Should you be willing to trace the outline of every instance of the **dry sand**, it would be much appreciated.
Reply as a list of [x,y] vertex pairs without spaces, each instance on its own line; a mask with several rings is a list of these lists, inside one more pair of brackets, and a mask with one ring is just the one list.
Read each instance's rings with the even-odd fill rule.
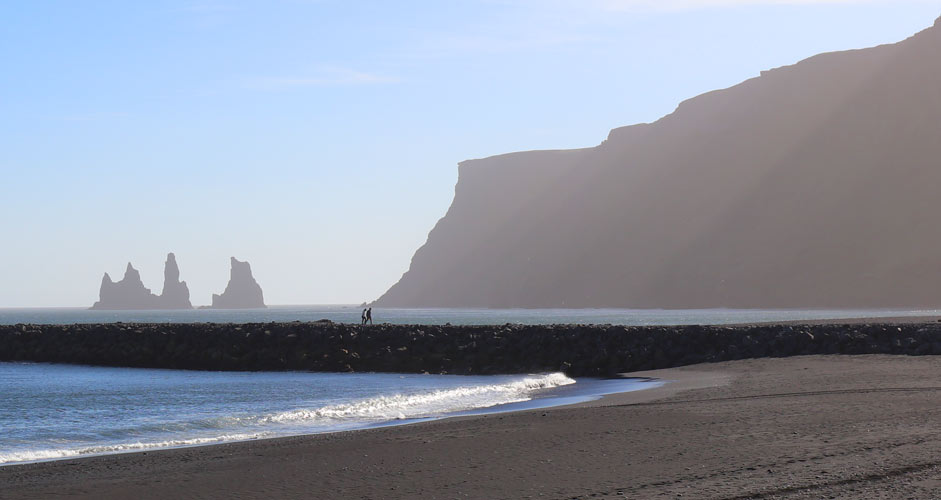
[[674,382],[661,388],[612,396],[589,404],[508,414],[458,418],[388,428],[4,467],[0,468],[0,498],[309,498],[378,499],[401,498],[477,499],[520,498],[941,498],[941,357],[876,356],[818,356],[738,361],[640,373]]

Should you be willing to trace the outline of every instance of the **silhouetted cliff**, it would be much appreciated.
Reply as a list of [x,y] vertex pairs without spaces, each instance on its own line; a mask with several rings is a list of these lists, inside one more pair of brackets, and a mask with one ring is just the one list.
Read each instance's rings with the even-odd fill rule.
[[819,55],[790,66],[768,71],[735,87],[705,94],[680,104],[676,111],[656,122],[615,129],[601,145],[583,150],[524,152],[461,163],[453,204],[414,256],[409,271],[376,302],[386,307],[632,307],[636,308],[767,307],[936,307],[941,305],[941,197],[938,193],[941,182],[941,25],[936,25],[902,42],[867,49]]
[[174,254],[169,253],[165,266],[165,279],[163,292],[160,296],[154,295],[142,282],[139,272],[128,263],[123,279],[117,282],[113,282],[108,273],[104,274],[100,289],[100,300],[93,305],[91,309],[112,310],[171,309],[188,309],[192,308],[189,298],[189,291],[185,282],[179,281],[179,271]]
[[187,309],[192,308],[190,300],[190,293],[185,281],[180,281],[180,272],[173,253],[169,253],[165,264],[164,279],[164,285],[160,300],[162,307],[166,309]]
[[212,308],[219,309],[265,308],[262,289],[253,276],[249,262],[242,262],[231,256],[230,279],[222,295],[212,294]]
[[100,300],[93,305],[91,309],[151,309],[158,308],[158,297],[145,287],[141,280],[139,272],[128,262],[124,276],[119,282],[113,282],[108,273],[104,273],[100,289]]

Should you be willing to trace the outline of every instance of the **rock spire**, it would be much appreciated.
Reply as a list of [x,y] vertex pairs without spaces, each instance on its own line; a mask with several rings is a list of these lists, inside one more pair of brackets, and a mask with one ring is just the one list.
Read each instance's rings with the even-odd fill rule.
[[234,257],[230,257],[230,279],[223,293],[212,295],[212,308],[221,309],[265,308],[262,289],[253,276],[249,262],[239,261]]
[[114,283],[108,273],[104,274],[100,287],[99,300],[90,308],[97,310],[136,310],[159,309],[192,309],[189,297],[189,291],[185,282],[179,281],[179,269],[173,253],[169,253],[165,266],[165,281],[163,291],[160,296],[155,295],[142,282],[139,271],[134,268],[130,262],[127,265],[124,276],[120,281]]

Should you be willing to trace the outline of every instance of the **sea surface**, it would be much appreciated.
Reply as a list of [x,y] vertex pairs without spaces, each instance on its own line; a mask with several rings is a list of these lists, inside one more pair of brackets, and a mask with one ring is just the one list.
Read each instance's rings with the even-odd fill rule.
[[[560,373],[503,376],[295,373],[202,372],[24,363],[0,363],[0,465],[84,456],[346,430],[410,422],[478,412],[510,411],[578,402],[610,393],[641,390],[661,383],[632,380],[572,379]],[[646,325],[725,324],[799,320],[941,315],[938,310],[728,310],[524,309],[373,309],[374,321],[401,324],[555,324],[560,323]],[[0,324],[34,323],[49,324],[117,322],[278,322],[327,320],[357,324],[362,309],[358,306],[275,306],[263,310],[93,311],[82,308],[0,309]]]
[[605,394],[655,387],[662,382],[627,379],[614,380],[572,379],[560,373],[504,376],[485,376],[239,372],[219,372],[99,367],[30,363],[0,363],[0,465],[87,456],[346,430],[419,421],[455,415],[518,410],[574,403],[597,398]]
[[[879,317],[941,316],[941,310],[748,310],[726,309],[666,310],[598,309],[417,309],[373,308],[374,323],[479,325],[484,324],[569,324],[662,325],[721,324]],[[20,323],[51,324],[126,322],[144,322],[153,323],[232,322],[236,323],[310,321],[328,319],[335,322],[356,323],[360,321],[361,307],[350,305],[314,306],[273,306],[266,309],[231,310],[210,310],[206,309],[155,311],[93,311],[82,308],[0,308],[0,324],[15,324]]]

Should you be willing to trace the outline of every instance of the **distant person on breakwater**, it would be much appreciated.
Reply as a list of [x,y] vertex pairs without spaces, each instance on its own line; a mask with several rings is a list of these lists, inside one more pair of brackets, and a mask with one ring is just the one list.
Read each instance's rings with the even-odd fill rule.
[[371,307],[366,310],[366,322],[367,320],[369,324],[373,324],[371,309]]
[[361,314],[361,325],[365,325],[367,320],[367,310],[368,309],[364,308]]

